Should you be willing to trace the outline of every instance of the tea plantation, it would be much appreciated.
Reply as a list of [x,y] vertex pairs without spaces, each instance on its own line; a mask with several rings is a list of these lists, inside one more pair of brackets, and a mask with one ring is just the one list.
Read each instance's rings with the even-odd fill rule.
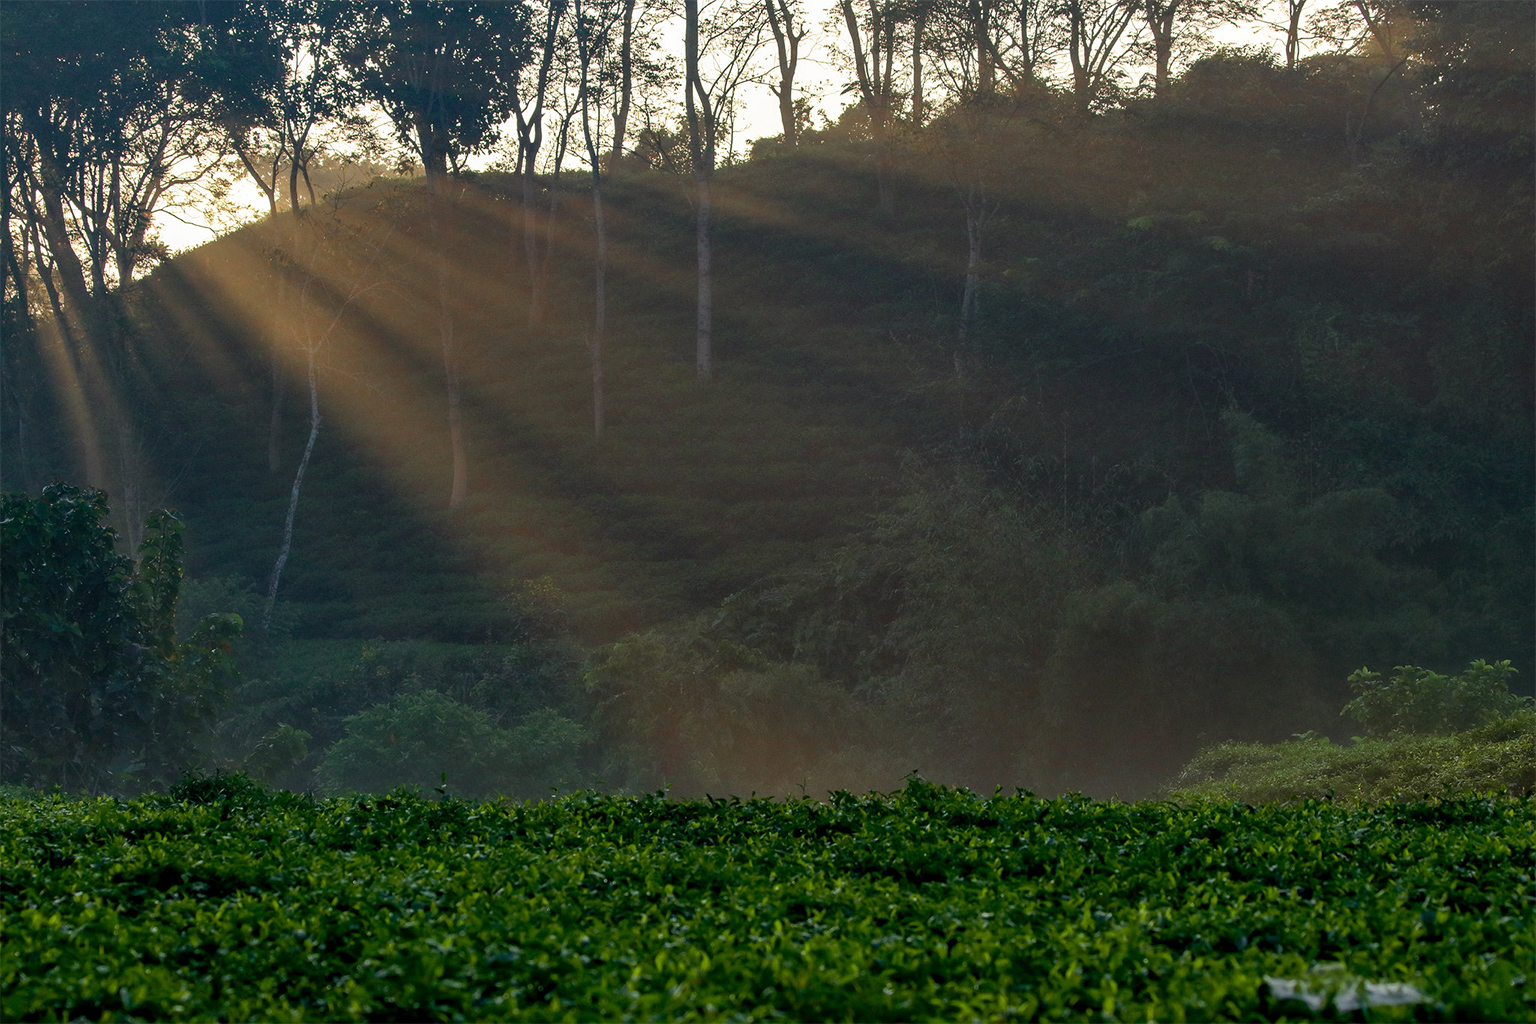
[[656,1020],[1209,1019],[1535,1020],[1536,808],[1529,799],[1470,799],[1349,807],[1317,800],[1287,805],[1112,803],[1015,795],[987,799],[914,780],[899,794],[780,802],[578,795],[540,804],[480,803],[405,795],[323,800],[265,791],[237,777],[182,784],[171,796],[126,801],[50,798],[0,801],[3,914],[3,1020]]

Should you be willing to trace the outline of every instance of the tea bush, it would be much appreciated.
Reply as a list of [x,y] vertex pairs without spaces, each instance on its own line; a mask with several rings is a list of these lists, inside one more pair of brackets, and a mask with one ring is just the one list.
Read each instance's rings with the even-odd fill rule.
[[1288,980],[1341,976],[1387,984],[1413,1002],[1361,1010],[1371,1020],[1531,1020],[1536,1014],[1528,973],[1536,953],[1536,808],[1530,800],[1467,799],[1355,808],[1313,800],[1292,805],[1112,803],[1015,795],[988,799],[914,780],[899,794],[780,802],[583,795],[532,804],[431,801],[412,795],[321,800],[205,778],[170,796],[127,801],[59,799],[0,801],[0,858],[4,858],[0,1016],[7,1020],[497,1020],[1338,1019],[1339,1006],[1308,1007]]

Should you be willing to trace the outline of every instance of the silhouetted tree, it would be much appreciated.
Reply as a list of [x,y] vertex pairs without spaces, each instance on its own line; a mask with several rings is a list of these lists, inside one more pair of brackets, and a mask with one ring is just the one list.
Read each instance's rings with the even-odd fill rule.
[[425,170],[428,217],[434,247],[439,303],[438,323],[447,388],[452,474],[449,508],[461,507],[467,496],[467,461],[462,427],[461,392],[451,304],[451,287],[439,207],[445,198],[451,206],[456,198],[446,187],[450,168],[457,171],[461,157],[493,146],[501,125],[514,112],[517,72],[527,63],[531,52],[529,11],[521,5],[487,2],[440,3],[427,0],[384,0],[369,5],[364,14],[365,32],[348,57],[365,92],[386,110],[402,143],[415,152]]

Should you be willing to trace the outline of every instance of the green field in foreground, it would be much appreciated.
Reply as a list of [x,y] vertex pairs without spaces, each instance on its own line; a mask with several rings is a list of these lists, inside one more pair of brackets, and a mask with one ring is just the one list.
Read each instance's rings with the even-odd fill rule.
[[1536,950],[1536,806],[1528,799],[1472,799],[1350,807],[1315,801],[1286,805],[1119,803],[972,794],[914,781],[896,795],[779,802],[581,795],[535,804],[441,801],[404,795],[325,800],[262,792],[237,779],[183,785],[179,797],[0,801],[0,861],[4,861],[3,1020],[872,1019],[1536,1019],[1531,970]]

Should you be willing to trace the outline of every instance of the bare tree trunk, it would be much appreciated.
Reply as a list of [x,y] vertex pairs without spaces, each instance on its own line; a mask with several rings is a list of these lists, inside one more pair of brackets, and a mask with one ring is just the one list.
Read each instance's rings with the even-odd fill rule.
[[632,57],[634,0],[624,0],[622,32],[620,54],[620,93],[619,102],[614,114],[614,129],[612,143],[612,160],[610,170],[623,158],[628,119],[632,100]]
[[1181,0],[1143,0],[1142,12],[1153,39],[1154,63],[1154,97],[1166,99],[1170,78],[1170,69],[1174,37],[1174,28]]
[[712,377],[713,356],[712,349],[712,269],[711,216],[712,210],[711,183],[708,176],[696,172],[697,195],[696,210],[697,272],[696,374],[704,380]]
[[1300,36],[1300,24],[1303,11],[1307,0],[1286,0],[1288,19],[1286,29],[1285,45],[1286,65],[1288,70],[1295,71],[1299,58]]
[[968,354],[970,325],[977,311],[979,281],[985,213],[985,196],[977,185],[967,187],[966,200],[966,223],[968,246],[967,267],[962,296],[958,341],[955,358],[956,377],[965,377],[965,362]]
[[798,46],[807,31],[803,27],[798,34],[794,30],[794,10],[787,0],[765,0],[769,24],[776,44],[780,81],[777,86],[769,85],[778,100],[785,147],[793,148],[799,143],[794,109],[793,88],[798,62]]
[[[593,42],[584,34],[578,34],[578,49],[580,64],[579,100],[583,133],[590,171],[595,238],[594,269],[594,324],[588,339],[593,397],[592,411],[594,436],[601,437],[603,427],[603,377],[602,352],[606,323],[606,272],[607,250],[602,188],[602,168],[599,153],[600,134],[594,134],[592,126],[594,101],[590,78],[593,59]],[[595,44],[601,52],[607,46],[607,28]],[[581,2],[576,0],[575,17],[579,27],[582,17]],[[601,124],[601,110],[599,101],[598,119]]]
[[291,553],[296,512],[303,480],[310,462],[321,425],[321,418],[318,406],[316,355],[314,344],[308,347],[308,382],[310,402],[310,427],[306,445],[293,481],[279,553],[270,576],[267,597],[264,607],[261,628],[263,633],[268,632],[282,574]]
[[537,198],[537,182],[532,166],[524,166],[522,173],[522,215],[521,219],[524,251],[528,275],[528,297],[527,324],[532,325],[538,323],[542,317],[541,270],[538,251]]
[[[269,472],[278,472],[281,464],[281,440],[283,407],[285,395],[285,383],[278,346],[278,333],[275,329],[270,335],[271,404],[269,430],[268,455]],[[276,308],[280,311],[286,311],[287,284],[285,272],[280,268],[276,288],[277,293]]]
[[913,126],[921,127],[925,116],[925,103],[922,56],[922,46],[925,27],[926,15],[921,15],[914,23],[912,53],[911,57],[913,74],[911,114]]
[[593,436],[601,436],[604,425],[604,384],[603,347],[606,325],[606,280],[607,246],[605,218],[600,178],[594,172],[593,191],[593,203],[596,238],[594,327],[589,344],[593,400]]
[[689,131],[690,152],[696,185],[697,293],[696,344],[696,374],[701,379],[711,379],[713,363],[712,341],[711,214],[711,182],[715,156],[714,143],[714,112],[699,73],[699,13],[697,0],[685,0],[685,58],[687,78],[685,96],[685,108]]
[[[858,19],[851,0],[841,0],[840,5],[848,32],[854,58],[856,79],[862,101],[870,121],[874,152],[878,205],[881,212],[889,214],[893,207],[888,179],[886,129],[891,93],[891,70],[895,48],[893,14],[888,11],[881,15],[877,4],[871,3],[870,45],[867,58]],[[881,66],[882,55],[886,63],[883,72]]]
[[449,507],[455,510],[463,505],[467,496],[467,465],[461,415],[461,384],[457,364],[454,325],[451,304],[451,287],[446,247],[442,233],[439,189],[441,180],[445,175],[440,171],[434,175],[429,168],[427,179],[427,208],[435,262],[438,302],[438,323],[447,391],[448,416],[452,469],[452,478]]

